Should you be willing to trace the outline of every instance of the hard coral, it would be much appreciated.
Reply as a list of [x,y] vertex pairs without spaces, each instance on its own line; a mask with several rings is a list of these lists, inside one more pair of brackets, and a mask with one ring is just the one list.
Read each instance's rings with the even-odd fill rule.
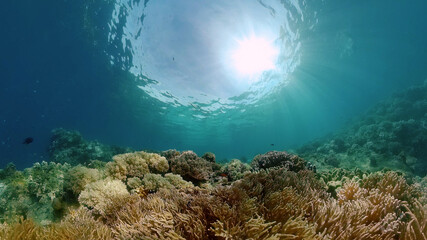
[[67,164],[54,163],[52,162],[48,163],[43,161],[42,163],[35,163],[32,168],[25,169],[25,174],[28,175],[28,187],[29,193],[38,199],[43,202],[48,202],[52,201],[56,197],[60,197],[63,193],[64,177],[66,171],[71,167]]
[[210,162],[215,163],[215,158],[216,160],[215,154],[210,152],[206,152],[203,156],[202,154],[202,158]]
[[187,151],[182,153],[182,154],[171,159],[170,162],[171,170],[173,173],[181,175],[184,179],[196,182],[205,181],[209,180],[213,176],[215,164],[197,156],[198,155],[191,151]]
[[427,126],[426,128],[427,116],[426,112],[427,106],[427,85],[425,82],[424,85],[413,87],[396,94],[384,101],[376,105],[356,122],[331,137],[326,138],[304,146],[297,151],[305,159],[316,163],[317,166],[323,169],[328,169],[331,167],[352,168],[357,167],[365,170],[378,171],[385,167],[395,170],[403,171],[423,177],[427,172]]
[[[196,197],[201,197],[201,202],[206,203],[208,199],[208,195],[202,195],[194,191],[190,194],[173,190],[168,191],[160,190],[159,192],[140,198],[131,197],[128,201],[121,203],[120,201],[121,208],[112,215],[108,222],[112,227],[113,232],[116,239],[188,239],[192,240],[201,239],[208,239],[206,222],[203,210],[197,203]],[[117,205],[113,200],[112,205]]]
[[128,196],[129,194],[124,183],[119,180],[113,180],[106,179],[100,180],[86,185],[85,189],[81,192],[78,199],[81,204],[89,208],[89,209],[93,209],[95,213],[100,214],[104,214],[106,209],[111,201],[118,198],[122,198]]
[[147,173],[142,180],[142,184],[144,188],[145,189],[149,191],[156,191],[161,188],[170,189],[175,187],[168,181],[160,175],[159,174],[155,174]]
[[298,171],[306,169],[306,161],[298,156],[290,154],[284,151],[281,152],[277,151],[271,151],[266,153],[255,156],[251,164],[251,165],[255,170],[266,169],[274,167],[283,167],[291,171],[299,172]]
[[168,161],[163,157],[157,154],[153,153],[148,153],[142,151],[138,152],[128,153],[116,155],[113,158],[114,161],[107,163],[106,167],[106,171],[107,175],[112,177],[116,179],[125,180],[129,177],[142,177],[148,173],[162,173],[167,172],[169,168]]
[[220,171],[221,173],[226,175],[231,181],[235,181],[242,178],[245,175],[243,174],[249,173],[252,168],[248,164],[244,163],[237,159],[233,159],[228,163],[221,167]]
[[26,169],[24,173],[27,177],[28,185],[28,193],[32,201],[29,205],[26,215],[39,222],[47,222],[55,220],[55,210],[52,206],[54,199],[61,199],[64,194],[64,176],[70,167],[70,165],[66,164],[52,163],[43,162],[41,163],[35,163],[32,168]]
[[101,173],[96,169],[92,169],[79,165],[77,166],[72,168],[68,170],[68,171],[65,175],[64,189],[70,191],[76,196],[78,196],[83,189],[84,189],[87,184],[94,182],[100,179],[101,177]]
[[113,239],[111,231],[108,227],[101,222],[93,218],[89,212],[84,209],[80,208],[72,211],[61,222],[52,224],[45,226],[41,226],[30,219],[22,219],[18,222],[11,224],[0,224],[0,239],[5,240],[15,240],[20,239],[24,240],[37,239],[49,240],[66,239],[97,239],[108,240]]

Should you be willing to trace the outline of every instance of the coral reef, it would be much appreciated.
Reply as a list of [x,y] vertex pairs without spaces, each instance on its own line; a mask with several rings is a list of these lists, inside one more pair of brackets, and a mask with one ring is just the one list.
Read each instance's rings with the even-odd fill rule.
[[111,157],[118,154],[131,151],[131,149],[104,145],[96,141],[86,141],[78,131],[71,131],[60,128],[52,130],[52,135],[50,144],[48,149],[50,162],[51,161],[58,163],[67,163],[73,166],[80,164],[88,164],[91,160],[110,161]]
[[[300,157],[286,152],[269,152],[256,156],[250,165],[236,159],[221,165],[217,164],[213,154],[208,153],[201,157],[191,151],[179,152],[175,150],[169,150],[158,154],[141,151],[114,155],[107,163],[91,159],[81,160],[86,164],[72,166],[66,163],[42,162],[22,171],[17,170],[12,164],[0,171],[0,239],[94,239],[215,239],[219,240],[230,239],[314,239],[319,240],[342,239],[384,239],[425,240],[427,235],[427,177],[420,177],[391,170],[371,171],[358,169],[348,170],[340,168],[326,169],[319,173],[315,173],[313,166]],[[346,144],[334,141],[336,151],[342,151]]]
[[412,87],[407,90],[401,92],[378,104],[374,107],[362,117],[346,128],[331,137],[313,142],[304,146],[297,150],[298,154],[305,159],[314,163],[319,169],[328,169],[332,167],[349,168],[357,167],[365,170],[378,171],[385,167],[390,169],[404,171],[408,173],[423,176],[427,175],[427,80],[424,85]]
[[232,159],[230,162],[221,167],[220,171],[221,175],[228,178],[228,180],[235,181],[242,178],[244,174],[249,173],[252,169],[249,164],[243,163],[237,159]]
[[113,157],[113,161],[106,164],[106,171],[107,175],[113,178],[121,180],[125,180],[129,177],[138,177],[142,178],[145,174],[150,173],[162,173],[167,172],[169,168],[168,161],[163,157],[157,154],[153,153],[147,153],[143,151],[138,152],[128,153],[116,155]]
[[[113,179],[110,174],[101,174],[110,168],[108,164],[102,169],[90,169],[82,166],[70,167],[66,165],[51,163],[35,164],[33,168],[21,172],[14,170],[0,181],[0,197],[10,196],[5,204],[12,204],[9,188],[19,183],[15,190],[22,196],[27,196],[25,204],[31,206],[33,199],[43,192],[46,199],[56,199],[65,191],[80,192],[77,204],[71,207],[59,218],[34,218],[28,208],[21,211],[13,211],[15,218],[3,218],[0,227],[0,239],[17,239],[27,236],[37,239],[78,239],[88,237],[94,239],[326,239],[426,239],[427,223],[427,205],[422,200],[425,195],[425,179],[415,179],[393,171],[387,171],[370,173],[357,170],[352,171],[335,169],[328,173],[317,174],[307,169],[296,172],[289,170],[288,166],[276,167],[254,171],[236,159],[230,166],[222,168],[242,174],[225,184],[215,184],[215,179],[210,188],[203,189],[183,180],[182,176],[171,173],[167,174],[146,172],[147,169],[164,169],[162,164],[148,164],[147,158],[143,158],[147,168],[140,168],[142,161],[127,161],[126,169],[144,169],[142,176],[138,174],[125,174],[126,178],[122,177]],[[116,164],[118,159],[135,159],[135,156],[155,156],[142,152],[136,154],[116,157],[110,164]],[[335,181],[342,182],[332,193],[328,193],[328,183]],[[53,178],[61,180],[68,179],[66,183],[48,184]],[[47,174],[47,178],[35,177],[42,173]],[[153,159],[162,159],[157,155]]]
[[306,161],[298,156],[290,154],[284,151],[281,152],[277,151],[271,151],[266,153],[255,156],[250,165],[256,170],[265,169],[273,167],[284,167],[291,171],[298,171],[306,169]]
[[210,152],[205,153],[203,156],[202,154],[202,158],[210,162],[215,163],[215,158],[216,160],[215,154]]
[[126,185],[122,181],[118,180],[114,180],[104,179],[105,180],[100,180],[93,183],[88,184],[85,188],[80,194],[78,199],[81,204],[93,210],[97,214],[104,214],[107,207],[110,202],[117,198],[121,198],[125,197],[130,194],[127,190]]
[[208,181],[213,177],[214,173],[214,169],[219,168],[216,164],[203,158],[198,157],[194,152],[190,151],[184,151],[180,155],[176,155],[172,158],[169,161],[170,166],[172,173],[181,175],[184,179],[197,183],[203,181]]
[[76,196],[80,194],[87,184],[100,180],[101,176],[100,170],[96,169],[89,168],[79,165],[74,167],[73,167],[66,172],[65,177],[64,186],[64,190],[69,191]]

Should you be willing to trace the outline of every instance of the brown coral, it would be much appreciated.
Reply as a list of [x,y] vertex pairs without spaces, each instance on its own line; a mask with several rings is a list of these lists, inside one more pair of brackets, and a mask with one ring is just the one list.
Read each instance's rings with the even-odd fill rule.
[[82,208],[71,211],[61,222],[52,224],[46,226],[42,226],[29,219],[26,220],[22,219],[18,222],[10,225],[6,224],[0,224],[0,239],[5,240],[24,240],[29,239],[40,240],[38,239],[47,240],[70,239],[91,239],[108,240],[113,239],[111,230],[106,225],[99,221],[95,220],[89,212]]
[[266,153],[255,156],[251,163],[251,165],[255,170],[266,169],[274,167],[283,167],[290,171],[294,171],[298,172],[298,171],[306,169],[306,161],[296,155],[290,154],[284,151],[281,152],[277,151],[271,151]]
[[170,160],[170,166],[173,173],[181,175],[184,179],[189,180],[195,182],[206,181],[210,179],[213,175],[214,171],[213,169],[215,164],[197,156],[198,155],[191,151],[186,151],[180,155]]

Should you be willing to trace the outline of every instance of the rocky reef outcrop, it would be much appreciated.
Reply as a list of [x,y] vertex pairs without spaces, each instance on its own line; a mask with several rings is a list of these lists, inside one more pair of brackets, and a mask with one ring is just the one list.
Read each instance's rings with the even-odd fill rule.
[[379,103],[359,119],[333,136],[315,141],[300,148],[296,152],[303,158],[314,163],[322,169],[329,169],[333,167],[348,168],[352,168],[357,167],[362,169],[375,171],[386,167],[392,169],[423,176],[427,173],[427,80],[423,85],[412,87],[399,93],[395,94],[388,99]]

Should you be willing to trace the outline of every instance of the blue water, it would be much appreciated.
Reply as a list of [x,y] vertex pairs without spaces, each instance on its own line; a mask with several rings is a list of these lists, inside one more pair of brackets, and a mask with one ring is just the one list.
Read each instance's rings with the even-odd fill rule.
[[[214,152],[219,159],[250,158],[255,154],[273,150],[293,149],[311,140],[337,130],[382,99],[397,91],[424,81],[427,77],[427,34],[426,21],[427,4],[424,0],[402,1],[346,1],[336,0],[314,1],[206,1],[163,1],[77,0],[35,1],[26,0],[3,3],[0,9],[0,168],[13,161],[19,168],[31,166],[34,162],[48,159],[46,151],[52,129],[59,127],[80,131],[86,138],[104,143],[143,149],[163,150],[173,148],[180,150],[190,149],[200,154],[207,151]],[[212,56],[222,52],[235,33],[237,38],[251,31],[261,34],[276,34],[282,37],[274,42],[281,48],[281,57],[278,61],[276,70],[262,76],[252,85],[225,71]],[[35,141],[29,145],[23,145],[22,140],[30,135]],[[232,63],[224,62],[225,70]]]

